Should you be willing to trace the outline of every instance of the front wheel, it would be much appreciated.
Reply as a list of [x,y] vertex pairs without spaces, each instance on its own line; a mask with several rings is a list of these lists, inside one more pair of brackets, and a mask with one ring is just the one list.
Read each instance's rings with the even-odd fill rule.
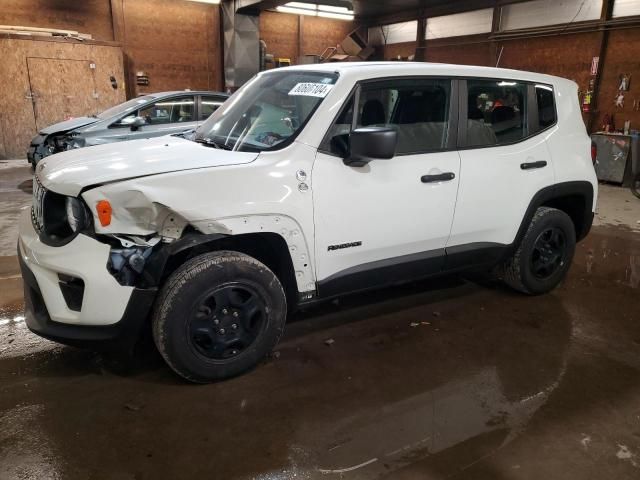
[[540,207],[536,212],[521,242],[513,256],[506,261],[502,269],[503,280],[514,289],[524,293],[535,295],[548,292],[555,288],[565,276],[570,266],[575,250],[576,239],[575,228],[571,219],[565,212],[550,207]]
[[219,251],[198,256],[185,263],[170,276],[158,298],[153,316],[153,334],[156,345],[164,359],[174,371],[187,380],[198,383],[203,383],[228,378],[239,374],[253,367],[273,349],[282,334],[286,319],[286,301],[283,289],[275,274],[258,260],[241,253],[229,251]]

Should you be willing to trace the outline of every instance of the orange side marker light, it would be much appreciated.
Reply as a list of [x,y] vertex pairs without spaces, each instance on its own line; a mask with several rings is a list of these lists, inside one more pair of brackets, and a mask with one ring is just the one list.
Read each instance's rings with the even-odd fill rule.
[[112,208],[110,204],[107,200],[100,200],[96,205],[96,209],[98,217],[100,224],[104,227],[108,226],[111,222],[112,212]]

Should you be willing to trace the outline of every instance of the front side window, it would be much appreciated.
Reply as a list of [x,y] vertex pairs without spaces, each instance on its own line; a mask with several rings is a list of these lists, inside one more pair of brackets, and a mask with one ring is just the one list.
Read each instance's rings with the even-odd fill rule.
[[147,95],[145,96],[139,97],[132,99],[120,104],[110,108],[98,114],[96,117],[100,119],[105,120],[118,115],[136,111],[141,105],[146,103],[154,98],[154,97]]
[[[355,127],[389,127],[396,130],[398,141],[396,150],[397,154],[409,154],[440,150],[445,148],[447,141],[450,94],[450,80],[432,79],[402,80],[402,79],[365,84],[361,88],[357,109]],[[339,155],[344,154],[347,140],[353,121],[353,100],[350,100],[329,130],[328,134],[320,148]]]
[[225,149],[241,151],[260,151],[277,148],[296,136],[302,129],[315,110],[330,91],[338,78],[336,73],[275,71],[257,75],[240,89],[209,117],[196,131],[195,141]]
[[538,129],[542,130],[552,125],[556,122],[556,115],[553,91],[552,87],[544,85],[536,85],[535,89],[536,93],[538,113]]
[[139,116],[143,118],[147,125],[153,125],[175,123],[181,123],[194,121],[194,100],[193,96],[182,96],[158,101],[156,103],[144,108],[139,111]]
[[498,145],[516,142],[527,136],[526,113],[527,84],[520,82],[501,80],[467,80],[468,100],[467,107],[467,135],[465,147]]

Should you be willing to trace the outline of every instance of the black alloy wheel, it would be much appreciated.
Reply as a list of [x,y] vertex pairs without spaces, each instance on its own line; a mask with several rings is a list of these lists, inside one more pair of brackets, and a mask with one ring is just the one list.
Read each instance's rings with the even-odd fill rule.
[[266,306],[255,289],[250,284],[230,283],[212,289],[206,292],[200,297],[191,313],[188,336],[192,346],[201,356],[216,360],[224,360],[241,354],[253,344],[266,324]]
[[541,280],[547,279],[556,273],[563,265],[566,260],[567,246],[567,241],[564,232],[559,228],[555,227],[551,227],[540,233],[534,243],[531,255],[531,271],[535,277]]

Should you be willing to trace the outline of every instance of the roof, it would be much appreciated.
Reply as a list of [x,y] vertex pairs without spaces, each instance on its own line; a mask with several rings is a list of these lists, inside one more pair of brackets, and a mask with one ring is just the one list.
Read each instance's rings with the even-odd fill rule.
[[179,94],[203,94],[223,96],[228,97],[229,93],[213,91],[195,90],[176,90],[174,91],[152,92],[143,94],[140,96],[151,96],[155,98],[172,95]]
[[335,72],[345,76],[370,77],[383,77],[389,75],[440,75],[466,77],[479,77],[519,79],[525,81],[536,81],[548,83],[567,80],[559,77],[532,72],[509,69],[480,66],[419,62],[411,62],[387,61],[385,62],[338,62],[318,64],[309,64],[300,66],[284,67],[284,69],[326,72]]

